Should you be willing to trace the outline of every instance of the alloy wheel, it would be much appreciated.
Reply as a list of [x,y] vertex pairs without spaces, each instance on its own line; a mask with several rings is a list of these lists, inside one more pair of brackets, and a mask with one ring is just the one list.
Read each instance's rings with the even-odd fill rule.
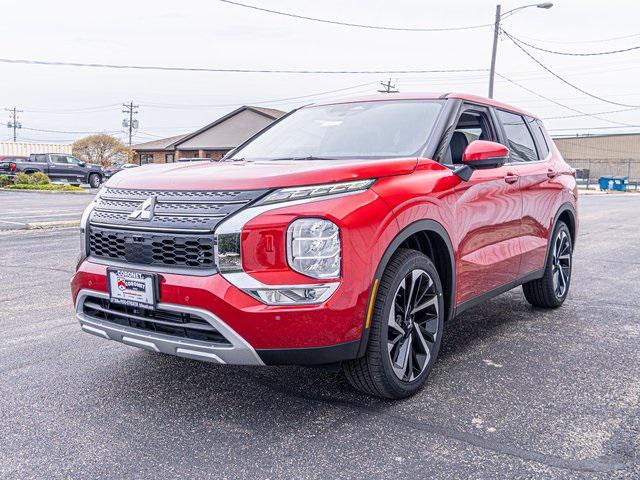
[[561,230],[556,237],[554,244],[552,262],[552,275],[554,292],[557,298],[562,298],[565,294],[568,288],[571,271],[571,246],[569,237],[566,231]]
[[395,293],[388,320],[388,331],[387,346],[392,368],[396,376],[402,381],[411,382],[421,375],[427,367],[432,356],[433,349],[439,334],[439,307],[437,287],[428,273],[421,269],[414,269],[403,278]]

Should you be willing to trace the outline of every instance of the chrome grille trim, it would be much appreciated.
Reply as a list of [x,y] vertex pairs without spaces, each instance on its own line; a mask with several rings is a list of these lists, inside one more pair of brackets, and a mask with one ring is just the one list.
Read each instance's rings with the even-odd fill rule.
[[[213,232],[221,222],[266,194],[268,190],[224,191],[179,191],[130,189],[105,187],[97,197],[88,222],[88,253],[91,258],[149,266],[208,270],[215,269],[207,255],[195,255],[198,260],[197,266],[191,257],[186,261],[168,261],[164,263],[152,255],[150,242],[158,235],[174,234],[175,245],[180,245],[187,236],[200,235],[199,239],[203,245],[213,242]],[[111,252],[108,245],[98,240],[94,234],[96,229],[108,229],[116,233],[121,231],[127,244],[136,243],[140,245],[134,250],[128,248],[126,258],[122,252]],[[142,205],[149,210],[149,215],[144,217],[138,213]],[[145,203],[152,203],[151,207],[145,207]],[[130,215],[137,210],[138,215]]]

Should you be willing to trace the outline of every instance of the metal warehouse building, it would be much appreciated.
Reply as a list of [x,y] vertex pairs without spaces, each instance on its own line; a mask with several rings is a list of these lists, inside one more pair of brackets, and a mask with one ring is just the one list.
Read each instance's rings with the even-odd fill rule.
[[557,137],[553,139],[566,161],[578,170],[582,177],[586,175],[593,181],[604,175],[629,176],[632,181],[640,181],[640,134],[607,134],[603,135],[587,135],[568,137]]

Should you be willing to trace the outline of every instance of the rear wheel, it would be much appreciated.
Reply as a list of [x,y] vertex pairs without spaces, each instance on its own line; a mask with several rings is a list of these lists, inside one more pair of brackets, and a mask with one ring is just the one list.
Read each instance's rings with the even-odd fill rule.
[[555,228],[544,274],[542,278],[523,284],[523,290],[526,300],[533,306],[545,308],[556,308],[563,304],[568,294],[571,279],[572,259],[572,242],[569,229],[564,222],[558,222]]
[[410,396],[422,388],[437,357],[441,341],[444,309],[441,280],[432,261],[422,253],[412,250],[400,249],[391,259],[380,282],[375,302],[366,356],[343,364],[343,369],[347,378],[355,388],[372,395],[396,399]]
[[97,188],[100,186],[101,180],[100,175],[94,173],[89,175],[88,182],[91,188]]

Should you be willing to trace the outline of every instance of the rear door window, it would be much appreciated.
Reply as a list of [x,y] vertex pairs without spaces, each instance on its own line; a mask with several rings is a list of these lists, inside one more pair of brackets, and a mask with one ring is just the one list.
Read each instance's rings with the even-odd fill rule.
[[522,116],[501,110],[496,110],[497,115],[504,128],[507,139],[507,146],[510,150],[510,162],[516,162],[538,161],[538,154],[534,140]]

